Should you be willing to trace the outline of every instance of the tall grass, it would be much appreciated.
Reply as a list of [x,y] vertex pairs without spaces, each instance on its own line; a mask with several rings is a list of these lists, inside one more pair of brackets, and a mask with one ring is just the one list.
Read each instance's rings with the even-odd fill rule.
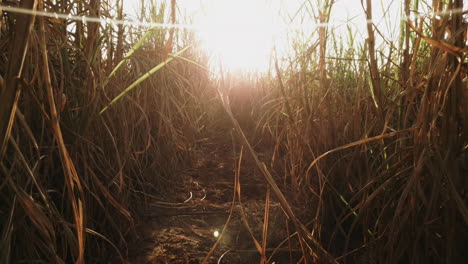
[[[461,71],[466,60],[466,23],[460,12],[448,13],[440,19],[423,18],[417,21],[407,21],[402,28],[402,48],[396,51],[394,46],[376,47],[377,29],[373,23],[367,26],[368,37],[363,48],[354,52],[339,47],[342,43],[330,32],[320,28],[315,32],[316,46],[307,42],[295,44],[297,56],[287,68],[277,69],[276,89],[271,90],[270,102],[260,106],[262,115],[258,117],[259,127],[268,128],[257,132],[272,141],[271,167],[283,176],[278,178],[293,195],[290,201],[303,209],[302,221],[314,223],[310,230],[340,262],[399,263],[461,263],[466,259],[461,244],[466,243],[468,218],[465,193],[467,168],[466,143],[466,112],[463,105],[466,100],[466,84],[462,80],[467,75]],[[435,12],[464,9],[461,1],[433,1],[432,6],[426,7]],[[333,3],[324,1],[317,23],[323,23]],[[372,19],[372,1],[366,1],[364,11],[368,20]],[[409,17],[409,10],[418,9],[418,3],[411,7],[409,1],[405,1],[403,9]]]
[[[172,43],[166,42],[168,30],[117,26],[41,17],[22,15],[6,12],[2,18],[1,53],[3,57],[0,68],[5,81],[2,87],[1,106],[2,156],[0,178],[1,263],[35,262],[58,263],[106,262],[109,256],[119,256],[113,261],[124,262],[128,243],[135,239],[135,213],[144,209],[147,197],[164,195],[168,185],[178,180],[172,177],[174,169],[190,164],[190,151],[203,128],[201,121],[205,103],[201,103],[208,81],[206,71],[195,65],[176,58],[169,64],[165,65],[101,115],[100,111],[136,80],[169,57],[171,53],[193,44],[190,34],[176,34]],[[24,0],[18,3],[20,7],[79,15],[110,17],[116,14],[123,19],[121,0],[115,6],[96,0],[86,5],[80,2],[61,1],[49,2]],[[150,3],[145,6],[143,16],[156,22],[167,22],[166,7]],[[183,55],[190,60],[203,64],[204,57],[193,48]],[[145,41],[128,57],[124,55],[130,51],[134,41],[142,38],[145,32],[149,32]],[[124,64],[112,76],[108,76],[120,61]]]
[[[284,60],[273,58],[276,63],[271,72],[262,76],[239,76],[225,72],[221,79],[214,79],[207,70],[207,55],[202,53],[192,32],[179,30],[155,29],[41,17],[4,12],[1,17],[0,72],[3,77],[0,94],[0,263],[34,262],[65,263],[103,262],[98,256],[119,256],[112,262],[125,262],[129,242],[135,241],[135,223],[151,197],[164,198],[169,186],[178,182],[173,173],[177,168],[188,166],[202,137],[234,126],[243,145],[265,179],[268,191],[280,204],[295,230],[305,263],[462,263],[468,257],[464,251],[468,236],[467,176],[468,116],[466,84],[466,39],[467,23],[461,12],[447,12],[442,16],[403,22],[400,27],[400,43],[385,40],[375,23],[367,26],[368,40],[359,43],[351,27],[346,41],[333,30],[321,27],[309,35],[291,39],[294,54]],[[122,0],[113,3],[97,0],[91,2],[24,0],[6,3],[26,8],[107,18],[125,19]],[[140,19],[156,22],[181,22],[174,0],[168,5],[142,1]],[[404,1],[402,10],[407,16],[412,11],[427,9],[437,12],[464,9],[462,0],[433,0],[429,7],[426,1]],[[310,1],[302,7],[311,7],[317,23],[326,23],[333,12],[334,1]],[[270,198],[267,194],[262,245],[257,247],[264,263],[269,259],[266,252]],[[369,20],[373,17],[374,2],[367,0],[362,11]],[[257,151],[270,154],[265,164],[258,158]],[[189,46],[181,58],[173,55]],[[298,10],[301,15],[311,15],[310,10]]]

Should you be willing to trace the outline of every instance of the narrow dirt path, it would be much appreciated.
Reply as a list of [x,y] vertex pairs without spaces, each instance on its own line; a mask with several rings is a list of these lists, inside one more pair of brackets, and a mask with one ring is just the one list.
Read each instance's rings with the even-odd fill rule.
[[[174,186],[173,203],[159,202],[152,202],[145,223],[139,228],[142,232],[143,236],[132,258],[131,264],[178,263],[201,263],[217,240],[215,236],[216,232],[221,233],[228,217],[232,204],[236,169],[238,162],[238,155],[233,150],[233,144],[227,140],[216,138],[209,138],[196,158],[195,167],[182,171],[180,177],[184,181],[178,186]],[[208,263],[259,263],[260,256],[242,220],[238,201],[235,201],[232,218],[216,250],[210,258]],[[257,240],[261,243],[265,202],[266,189],[262,179],[255,172],[255,167],[251,164],[241,164],[241,192],[242,206],[249,226]],[[278,203],[270,202],[270,225],[269,245],[274,247],[288,236],[284,231],[286,222]],[[287,253],[287,260],[280,263],[288,263],[295,257]],[[266,249],[270,252],[274,249]]]

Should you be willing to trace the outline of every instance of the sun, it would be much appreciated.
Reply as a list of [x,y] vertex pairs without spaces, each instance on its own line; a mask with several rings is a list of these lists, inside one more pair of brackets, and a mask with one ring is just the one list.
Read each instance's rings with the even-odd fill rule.
[[270,56],[274,45],[275,37],[275,17],[272,10],[267,1],[237,0],[211,0],[207,1],[203,1],[200,14],[196,22],[198,35],[206,52],[211,56],[214,64],[223,67],[224,70],[237,71],[265,71],[268,69]]

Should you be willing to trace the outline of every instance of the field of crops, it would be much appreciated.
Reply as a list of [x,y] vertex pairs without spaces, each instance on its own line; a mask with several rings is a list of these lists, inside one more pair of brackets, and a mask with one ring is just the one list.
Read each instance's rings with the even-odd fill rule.
[[[220,39],[236,36],[224,52],[238,59],[235,69],[229,66],[227,57],[212,58],[217,48],[209,45],[222,30],[202,38],[183,6],[187,1],[139,1],[135,12],[124,9],[127,0],[54,1],[32,0],[1,1],[0,44],[0,263],[401,263],[466,263],[468,258],[468,82],[467,36],[468,14],[464,0],[392,0],[392,12],[381,12],[386,1],[352,0],[365,24],[358,30],[349,23],[331,27],[336,6],[344,1],[322,0],[301,0],[292,11],[294,17],[281,23],[289,30],[279,32],[282,52],[272,49],[263,69],[252,70],[256,46],[261,29],[247,36],[226,28]],[[258,14],[257,1],[243,1],[240,9],[231,8],[233,18],[242,21],[249,13]],[[279,7],[273,18],[282,16]]]

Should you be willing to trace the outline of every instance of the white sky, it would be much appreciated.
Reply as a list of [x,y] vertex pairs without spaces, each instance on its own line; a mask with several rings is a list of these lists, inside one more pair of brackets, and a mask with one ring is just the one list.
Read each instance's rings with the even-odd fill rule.
[[[254,13],[257,7],[266,6],[271,10],[272,15],[275,15],[277,19],[281,18],[276,14],[280,13],[285,18],[294,14],[302,7],[303,12],[307,7],[310,11],[311,2],[315,5],[316,0],[252,0],[248,1],[236,0],[176,0],[179,10],[186,10],[187,14],[193,15],[195,19],[195,23],[204,16],[206,16],[211,6],[219,7],[225,5],[241,5],[247,3],[242,8],[243,12],[248,12],[253,9]],[[361,5],[361,0],[336,0],[332,10],[332,23],[338,24],[347,22],[358,27],[365,33],[365,27],[362,27],[365,21],[364,11]],[[385,25],[385,21],[382,20],[384,11],[387,13],[391,23],[398,26],[400,9],[402,0],[380,0],[378,1],[373,1],[373,11],[375,19],[380,28]],[[140,0],[124,0],[124,8],[130,15],[140,9]],[[170,0],[152,0],[154,2],[159,3],[166,2],[169,6]],[[235,14],[239,19],[234,23],[242,23],[242,14]],[[226,15],[224,14],[217,14],[220,16]],[[145,0],[146,3],[151,1]]]
[[[207,50],[220,55],[220,60],[225,62],[229,68],[249,68],[244,62],[250,61],[252,68],[263,69],[268,67],[270,54],[274,45],[278,50],[287,49],[288,43],[285,39],[289,34],[302,34],[309,37],[311,33],[315,29],[312,16],[317,12],[317,3],[325,0],[177,0],[179,11],[179,16],[185,12],[193,18],[193,23],[198,26],[199,33]],[[336,0],[332,10],[331,20],[328,29],[335,31],[335,36],[342,36],[346,44],[348,36],[348,25],[355,33],[355,43],[362,42],[367,36],[366,21],[363,9],[361,5],[361,0]],[[401,0],[379,0],[373,1],[373,12],[374,22],[387,39],[397,41],[398,33],[400,24]],[[140,0],[124,0],[125,11],[131,14],[140,9]],[[169,5],[171,0],[160,0],[155,3],[165,2]],[[179,19],[178,23],[186,23]],[[295,17],[293,21],[289,19]]]

